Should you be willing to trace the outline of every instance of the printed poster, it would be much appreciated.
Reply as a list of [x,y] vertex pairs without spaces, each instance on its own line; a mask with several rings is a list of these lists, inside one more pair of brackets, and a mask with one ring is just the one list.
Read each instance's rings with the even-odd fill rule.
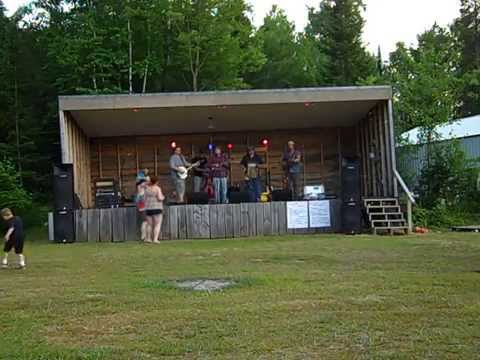
[[309,225],[309,219],[308,202],[304,201],[298,202],[287,202],[287,229],[308,229]]
[[320,228],[331,227],[330,204],[330,200],[324,200],[320,201],[309,201],[309,220],[310,228]]

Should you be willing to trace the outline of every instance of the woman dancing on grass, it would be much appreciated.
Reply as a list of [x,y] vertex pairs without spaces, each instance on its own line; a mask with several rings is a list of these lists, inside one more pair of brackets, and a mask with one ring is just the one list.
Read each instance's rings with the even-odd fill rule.
[[156,244],[160,243],[159,238],[161,230],[162,221],[163,217],[163,202],[165,198],[159,185],[158,184],[158,177],[154,176],[151,176],[150,181],[148,185],[145,190],[145,200],[146,216],[148,224],[151,230],[151,237],[147,237],[144,241],[150,243],[152,242]]

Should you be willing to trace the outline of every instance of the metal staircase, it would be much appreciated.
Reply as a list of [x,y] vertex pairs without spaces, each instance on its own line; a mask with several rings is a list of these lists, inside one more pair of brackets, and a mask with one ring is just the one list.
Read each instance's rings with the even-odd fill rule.
[[393,235],[393,234],[398,233],[407,234],[409,229],[407,222],[404,217],[404,215],[399,204],[398,199],[394,198],[364,198],[364,206],[366,210],[373,234],[386,233]]

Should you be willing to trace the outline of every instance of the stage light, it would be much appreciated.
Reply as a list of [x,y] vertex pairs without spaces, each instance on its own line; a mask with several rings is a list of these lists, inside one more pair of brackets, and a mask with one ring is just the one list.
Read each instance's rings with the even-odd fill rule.
[[208,143],[208,149],[209,151],[213,151],[214,147],[214,145],[210,143],[209,145]]
[[266,148],[269,144],[269,140],[267,139],[263,139],[262,142],[262,143]]
[[172,141],[170,145],[172,149],[175,149],[177,146],[176,142],[174,141]]
[[233,148],[233,144],[229,143],[227,146],[228,150],[232,150]]

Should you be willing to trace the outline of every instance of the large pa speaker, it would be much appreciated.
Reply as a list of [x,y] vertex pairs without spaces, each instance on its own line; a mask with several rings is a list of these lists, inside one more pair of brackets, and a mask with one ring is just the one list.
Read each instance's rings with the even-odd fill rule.
[[277,202],[282,202],[291,201],[292,199],[292,195],[290,190],[275,190],[273,191],[272,192],[272,201]]
[[360,203],[361,199],[361,188],[360,165],[360,161],[357,159],[348,158],[344,158],[342,162],[342,186],[343,202],[355,202]]
[[238,204],[242,203],[246,203],[250,202],[250,200],[249,193],[246,191],[233,191],[235,192],[230,192],[229,197],[229,203]]
[[54,210],[54,241],[58,243],[71,243],[75,242],[75,234],[74,211],[72,210]]
[[195,192],[187,195],[188,203],[191,204],[200,205],[204,205],[209,203],[209,197],[207,192]]
[[342,209],[342,219],[343,231],[348,234],[360,234],[362,231],[362,209],[359,202],[352,201],[350,202],[344,202]]
[[74,193],[73,170],[73,164],[61,164],[59,165],[55,165],[53,170],[54,172],[54,204],[55,210],[75,209]]

